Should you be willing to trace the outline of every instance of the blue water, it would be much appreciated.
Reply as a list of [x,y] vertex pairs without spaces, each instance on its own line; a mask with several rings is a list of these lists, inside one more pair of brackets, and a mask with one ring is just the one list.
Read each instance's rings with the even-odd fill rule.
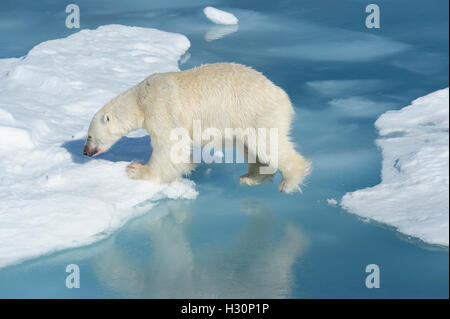
[[[449,298],[449,256],[446,248],[430,246],[400,234],[390,227],[365,221],[327,203],[328,198],[338,199],[347,192],[380,183],[381,154],[374,144],[377,135],[373,124],[378,115],[389,109],[399,109],[418,97],[448,86],[448,0],[338,1],[329,0],[313,1],[202,1],[79,1],[82,29],[112,23],[156,28],[185,34],[193,44],[182,60],[181,69],[219,61],[231,61],[250,65],[259,70],[288,92],[296,108],[293,137],[303,154],[312,161],[314,169],[302,194],[290,196],[278,193],[279,175],[272,184],[252,188],[240,186],[237,178],[247,171],[244,165],[200,165],[192,177],[200,194],[197,199],[190,201],[163,201],[145,215],[131,221],[107,239],[86,247],[63,251],[0,269],[0,297],[58,298],[163,297],[389,298]],[[41,41],[67,36],[77,30],[65,29],[65,1],[4,1],[0,2],[0,58],[22,56]],[[213,25],[204,18],[202,8],[207,5],[229,8],[240,20],[238,30]],[[374,2],[379,3],[381,11],[381,29],[365,28],[365,5]],[[376,263],[380,268],[380,289],[368,289],[365,285],[365,266]],[[78,264],[81,272],[80,289],[68,289],[65,285],[67,264]],[[370,103],[370,108],[357,111],[333,107],[328,103],[335,98],[350,104],[355,98]],[[332,80],[358,80],[343,89],[333,82],[317,87],[307,82]],[[205,41],[222,33],[230,33],[214,41]]]

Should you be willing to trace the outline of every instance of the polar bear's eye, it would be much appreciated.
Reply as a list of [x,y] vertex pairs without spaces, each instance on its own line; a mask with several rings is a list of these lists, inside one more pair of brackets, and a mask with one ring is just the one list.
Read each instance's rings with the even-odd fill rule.
[[103,117],[103,121],[104,123],[108,123],[110,120],[110,118],[108,114],[105,114]]

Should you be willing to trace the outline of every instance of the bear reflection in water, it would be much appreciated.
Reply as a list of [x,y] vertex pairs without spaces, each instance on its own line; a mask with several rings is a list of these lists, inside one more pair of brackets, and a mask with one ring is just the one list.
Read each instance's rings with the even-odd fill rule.
[[[189,210],[188,203],[178,202],[168,202],[158,209],[168,210],[162,218],[145,222],[146,217],[138,219],[132,227],[134,232],[143,232],[148,239],[151,252],[143,259],[133,255],[123,246],[110,239],[108,248],[102,250],[101,254],[94,258],[93,269],[102,285],[122,296],[152,298],[281,298],[289,296],[294,282],[292,268],[304,249],[306,240],[298,227],[288,223],[277,225],[273,210],[255,199],[245,199],[241,205],[240,210],[247,217],[247,222],[243,230],[230,242],[222,244],[212,238],[209,244],[194,248],[190,241],[191,230],[196,214]],[[277,229],[282,231],[277,237]]]

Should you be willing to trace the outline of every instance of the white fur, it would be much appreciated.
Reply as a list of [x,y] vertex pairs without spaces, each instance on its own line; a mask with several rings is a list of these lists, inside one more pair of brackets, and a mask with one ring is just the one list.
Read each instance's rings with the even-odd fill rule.
[[[94,117],[89,128],[88,145],[105,151],[122,136],[136,129],[143,128],[149,132],[153,149],[152,155],[148,163],[144,165],[131,164],[127,170],[130,178],[151,180],[157,182],[170,182],[190,173],[194,164],[173,163],[170,159],[170,151],[175,142],[169,139],[172,129],[183,127],[189,131],[192,139],[193,121],[200,120],[203,128],[212,127],[218,128],[224,137],[224,128],[278,128],[278,168],[283,178],[279,188],[282,192],[291,192],[300,190],[299,185],[310,171],[310,163],[294,150],[294,146],[289,137],[290,126],[294,110],[286,93],[260,73],[249,67],[232,63],[219,63],[202,66],[182,72],[172,72],[152,75],[106,104]],[[257,185],[272,177],[272,175],[261,175],[258,168],[265,162],[261,160],[248,165],[248,174],[241,176],[240,183],[248,185]],[[248,146],[245,153],[255,151]],[[191,148],[192,144],[185,147]]]

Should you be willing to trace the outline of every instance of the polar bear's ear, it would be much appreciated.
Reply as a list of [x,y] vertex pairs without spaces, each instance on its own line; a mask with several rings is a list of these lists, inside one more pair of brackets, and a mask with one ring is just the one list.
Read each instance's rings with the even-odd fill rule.
[[102,119],[105,124],[109,122],[110,122],[110,115],[108,114],[104,114],[103,118]]

